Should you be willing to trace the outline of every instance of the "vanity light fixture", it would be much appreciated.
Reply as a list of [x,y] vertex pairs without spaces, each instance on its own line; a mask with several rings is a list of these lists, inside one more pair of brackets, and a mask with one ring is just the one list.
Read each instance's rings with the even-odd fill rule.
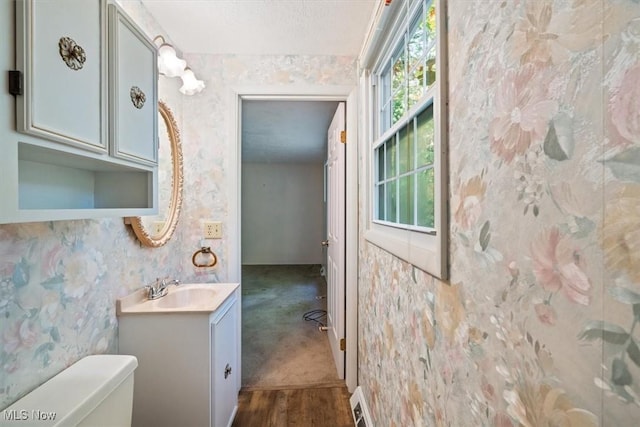
[[177,54],[173,46],[167,43],[166,42],[163,36],[159,35],[154,38],[154,43],[160,40],[161,43],[158,49],[158,69],[159,73],[168,77],[177,77],[182,75],[186,67],[186,61],[182,59],[178,58]]
[[169,77],[181,77],[184,85],[180,88],[180,92],[186,95],[192,95],[201,92],[205,86],[203,80],[197,80],[192,70],[187,65],[185,60],[178,57],[174,47],[166,42],[163,36],[159,35],[152,39],[154,43],[160,42],[158,49],[158,70],[160,74]]
[[182,94],[189,95],[193,95],[202,91],[205,86],[203,81],[196,78],[192,70],[187,66],[181,77],[183,82],[183,86],[179,89]]

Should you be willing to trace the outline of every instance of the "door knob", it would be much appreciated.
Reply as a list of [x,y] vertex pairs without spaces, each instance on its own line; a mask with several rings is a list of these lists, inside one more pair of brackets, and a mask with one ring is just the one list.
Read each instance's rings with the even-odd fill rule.
[[232,370],[232,369],[228,363],[225,368],[224,374],[224,378],[227,379],[227,377],[231,374]]
[[321,242],[321,245],[325,247],[328,247],[329,245],[329,240],[325,240]]

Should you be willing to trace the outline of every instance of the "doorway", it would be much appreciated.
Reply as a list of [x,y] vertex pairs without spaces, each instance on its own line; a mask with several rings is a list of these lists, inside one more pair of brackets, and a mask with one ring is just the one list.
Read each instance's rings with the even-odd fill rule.
[[357,222],[357,131],[356,117],[357,105],[354,87],[334,86],[303,86],[287,87],[287,94],[278,93],[281,89],[272,86],[236,88],[230,90],[229,95],[234,99],[229,103],[235,106],[225,118],[231,126],[229,132],[232,143],[228,145],[230,162],[230,168],[237,164],[237,175],[231,174],[228,185],[230,202],[229,233],[236,238],[230,240],[229,245],[228,262],[229,280],[242,283],[241,263],[241,237],[244,233],[240,220],[242,210],[240,192],[241,188],[242,154],[241,134],[242,130],[242,104],[246,101],[347,101],[347,127],[352,144],[347,144],[347,174],[346,178],[347,196],[346,266],[347,270],[346,303],[346,383],[351,392],[357,384]]
[[334,101],[319,101],[243,100],[241,122],[241,210],[242,312],[242,384],[244,389],[283,388],[339,384],[340,377],[332,362],[328,337],[324,329],[327,324],[327,284],[324,276],[326,251],[320,244],[326,237],[326,187],[324,169],[327,156],[327,130],[338,103]]

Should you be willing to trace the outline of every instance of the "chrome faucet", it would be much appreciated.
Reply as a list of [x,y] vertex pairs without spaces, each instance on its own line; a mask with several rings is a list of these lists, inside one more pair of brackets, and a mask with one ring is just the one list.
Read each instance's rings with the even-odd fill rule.
[[168,291],[168,287],[171,285],[179,286],[180,282],[178,279],[173,279],[165,278],[161,279],[157,278],[155,284],[144,286],[147,291],[147,298],[150,300],[158,299],[166,295]]

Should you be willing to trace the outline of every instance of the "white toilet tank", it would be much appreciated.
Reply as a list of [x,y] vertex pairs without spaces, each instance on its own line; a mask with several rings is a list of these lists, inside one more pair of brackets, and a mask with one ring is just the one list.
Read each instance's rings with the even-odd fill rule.
[[135,356],[121,355],[91,355],[80,360],[5,409],[0,414],[0,426],[47,426],[118,427],[129,427],[131,423],[133,397],[134,371],[138,364]]

